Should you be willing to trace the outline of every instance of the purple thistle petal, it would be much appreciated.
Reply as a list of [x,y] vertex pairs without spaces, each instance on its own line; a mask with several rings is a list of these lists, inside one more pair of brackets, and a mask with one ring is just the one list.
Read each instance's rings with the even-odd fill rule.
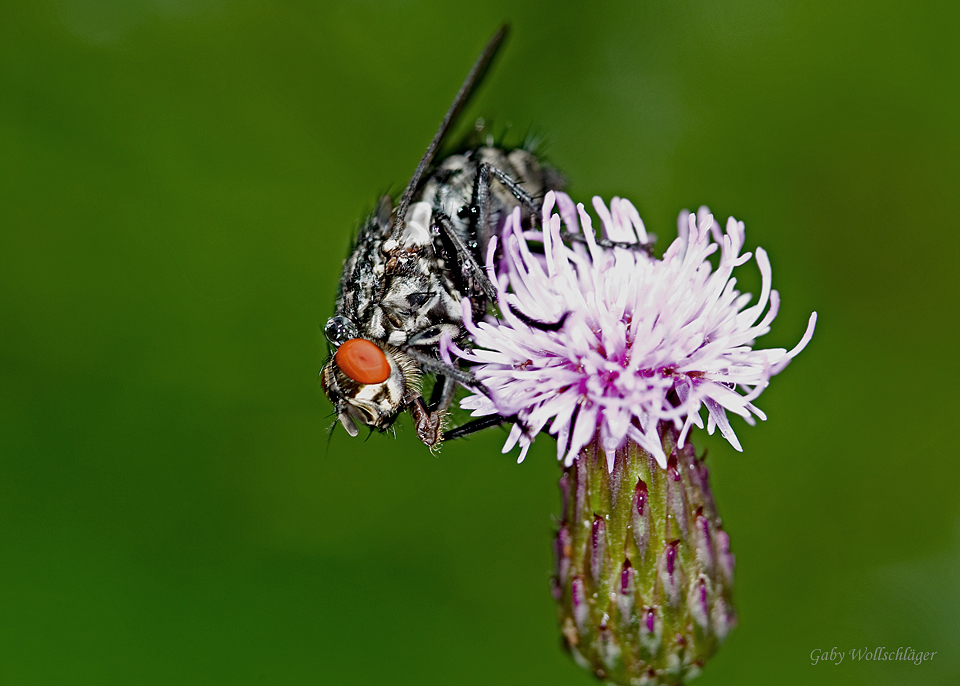
[[[800,342],[792,349],[753,349],[754,340],[767,332],[779,309],[780,297],[772,287],[772,270],[765,250],[741,254],[745,239],[744,223],[729,219],[725,231],[704,206],[695,215],[684,211],[678,219],[678,235],[659,261],[642,251],[598,246],[592,216],[563,193],[550,192],[543,201],[542,231],[523,230],[519,209],[507,217],[500,240],[503,258],[495,264],[497,237],[491,239],[485,267],[497,287],[500,317],[473,322],[468,301],[463,304],[464,325],[476,347],[463,351],[450,340],[441,340],[440,355],[445,361],[453,355],[477,364],[472,370],[489,391],[489,398],[473,394],[460,403],[477,417],[486,414],[517,415],[530,431],[512,430],[504,450],[520,445],[522,460],[535,434],[545,427],[557,438],[558,458],[570,465],[583,446],[597,435],[608,455],[631,439],[650,452],[662,466],[667,465],[657,428],[664,420],[678,428],[682,447],[692,426],[704,427],[700,412],[705,407],[708,433],[716,428],[738,450],[742,449],[727,417],[728,410],[749,422],[766,417],[753,403],[770,382],[809,342],[816,324],[815,312]],[[597,197],[592,205],[601,222],[603,237],[620,242],[647,241],[647,234],[636,208],[626,200],[614,198],[608,207]],[[733,271],[753,258],[761,274],[761,296],[752,306],[750,296],[737,291]],[[517,313],[546,323],[567,317],[559,331],[527,326]],[[583,234],[586,244],[565,245],[559,237],[562,225],[569,232]],[[530,250],[531,241],[543,243],[543,255]],[[707,257],[720,250],[715,270]]]

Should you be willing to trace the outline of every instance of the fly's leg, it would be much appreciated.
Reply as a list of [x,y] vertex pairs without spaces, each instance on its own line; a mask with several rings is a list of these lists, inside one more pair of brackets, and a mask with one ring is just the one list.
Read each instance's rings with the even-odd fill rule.
[[[531,212],[531,221],[535,224],[538,219],[540,207],[532,196],[524,190],[520,184],[513,180],[501,170],[484,162],[481,166],[481,172],[485,166],[488,170],[487,179],[491,173],[506,188],[514,195],[521,204]],[[649,255],[652,254],[653,242],[645,243],[637,243],[614,241],[596,236],[595,241],[597,245],[605,249],[620,248],[631,250],[639,250]],[[586,243],[586,238],[581,234],[561,230],[560,235],[561,239],[568,242],[572,241]],[[481,179],[481,173],[478,171],[477,179]]]
[[432,390],[431,397],[428,407],[432,409],[438,406],[442,397],[444,387],[446,384],[446,376],[438,375]]
[[416,396],[409,405],[414,422],[418,438],[431,449],[437,448],[443,440],[443,413],[438,411],[430,412],[421,396]]
[[429,372],[443,375],[466,387],[486,393],[485,386],[471,373],[455,366],[448,365],[443,361],[414,349],[408,347],[404,349],[404,353],[414,360],[422,370]]
[[[607,249],[618,248],[639,251],[643,252],[648,255],[652,255],[652,251],[654,246],[654,242],[642,243],[635,243],[618,241],[614,241],[600,237],[595,237],[594,241],[599,247]],[[587,238],[582,234],[569,232],[561,229],[560,236],[562,241],[569,242],[575,242],[587,244]]]
[[524,435],[534,439],[533,433],[517,415],[506,416],[495,414],[480,417],[476,419],[469,421],[453,429],[445,434],[445,440],[453,440],[464,437],[488,428],[493,427],[500,426],[507,423],[512,422],[520,427]]
[[464,206],[461,210],[459,215],[461,219],[466,219],[469,215],[472,233],[476,238],[479,249],[479,257],[483,260],[491,235],[489,217],[490,179],[492,174],[530,213],[535,223],[540,207],[533,197],[518,183],[501,170],[486,162],[481,162],[478,166],[470,205]]
[[525,314],[517,308],[513,306],[512,310],[513,314],[524,323],[532,328],[544,331],[558,331],[562,329],[570,313],[566,312],[561,315],[557,321],[553,322],[545,322],[532,318]]
[[478,418],[465,423],[448,432],[444,437],[448,440],[453,440],[464,437],[490,427],[499,426],[510,420],[499,415],[489,415]]
[[443,439],[443,422],[452,403],[457,383],[484,392],[485,388],[472,374],[412,348],[408,348],[403,351],[416,362],[423,371],[438,373],[437,385],[442,385],[438,394],[435,386],[434,396],[429,408],[419,394],[408,402],[419,440],[432,449],[438,447]]
[[[478,183],[482,178],[489,186],[489,174],[493,175],[526,208],[531,212],[531,222],[536,225],[541,207],[532,196],[517,182],[512,179],[501,170],[486,163],[482,163],[477,175]],[[639,250],[649,255],[652,254],[653,242],[647,243],[635,243],[615,241],[596,236],[595,241],[598,246],[605,248],[623,248],[633,250]],[[561,230],[560,235],[562,240],[586,243],[586,239],[583,235]],[[478,214],[483,217],[483,205],[481,205]],[[489,198],[489,190],[486,190],[484,197]],[[480,226],[486,226],[482,222]]]
[[[530,211],[535,222],[540,209],[541,205],[517,182],[500,169],[487,163],[481,163],[478,173],[478,180],[485,167],[487,171],[486,182],[489,186],[489,174],[493,175],[524,207]],[[486,195],[489,196],[489,190]]]
[[490,170],[490,164],[482,163],[479,167],[474,182],[473,196],[469,209],[473,219],[472,229],[480,251],[479,257],[484,260],[491,235],[489,224]]
[[[532,438],[532,432],[518,416],[491,415],[471,420],[447,433],[443,432],[443,423],[449,409],[453,402],[457,383],[489,397],[489,391],[473,374],[413,349],[407,348],[404,352],[418,363],[421,369],[438,375],[429,407],[419,395],[409,400],[409,405],[419,439],[432,449],[437,448],[443,440],[461,438],[486,428],[513,422],[520,426],[524,433]],[[556,326],[562,326],[566,316],[565,314]],[[553,324],[533,323],[553,328]]]
[[432,392],[430,401],[428,408],[430,412],[443,411],[447,410],[452,405],[457,383],[443,375],[438,375]]
[[453,246],[461,265],[461,269],[470,292],[477,292],[477,286],[489,300],[495,301],[497,297],[496,289],[488,277],[482,264],[491,235],[489,213],[489,207],[491,175],[497,179],[531,214],[534,222],[540,207],[534,198],[518,183],[501,170],[486,162],[482,162],[478,166],[470,205],[463,207],[459,215],[462,220],[470,217],[471,233],[475,236],[477,244],[477,252],[472,251],[465,245],[456,232],[451,220],[437,206],[433,211],[439,225]]
[[[435,215],[439,224],[454,247],[460,261],[462,274],[467,286],[467,293],[477,293],[478,286],[488,300],[496,302],[498,298],[497,291],[479,263],[464,245],[455,231],[448,217],[435,210]],[[565,313],[557,322],[542,322],[530,317],[513,307],[513,312],[525,323],[534,328],[547,331],[555,331],[561,329],[567,317]],[[485,310],[485,303],[474,302],[474,312],[477,317]],[[414,344],[414,338],[409,342]]]
[[459,262],[462,276],[465,282],[467,293],[478,295],[482,293],[488,300],[496,300],[497,292],[482,266],[457,233],[450,218],[436,208],[433,214],[437,223],[452,246]]
[[[479,263],[459,238],[449,218],[437,209],[434,213],[439,225],[443,230],[457,253],[461,266],[461,271],[469,293],[476,293],[478,285],[488,300],[496,302],[498,298],[497,291]],[[525,323],[530,326],[541,330],[552,331],[559,330],[566,320],[567,314],[562,315],[557,322],[542,322],[530,317],[513,307],[514,313]],[[478,307],[474,308],[475,316],[484,312],[485,304],[475,303]]]

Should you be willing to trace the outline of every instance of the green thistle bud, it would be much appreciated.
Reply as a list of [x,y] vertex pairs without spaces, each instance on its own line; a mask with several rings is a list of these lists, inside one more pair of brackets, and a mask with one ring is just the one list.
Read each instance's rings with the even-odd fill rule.
[[631,442],[616,450],[611,471],[599,438],[586,445],[560,479],[564,507],[556,539],[556,568],[553,583],[563,641],[577,663],[608,682],[632,686],[642,684],[678,684],[697,675],[736,623],[732,600],[734,560],[709,488],[707,468],[689,443],[677,449],[678,430],[661,423],[660,432],[664,454],[669,456],[665,470],[650,453]]
[[[741,254],[746,239],[744,224],[730,218],[723,230],[706,207],[680,214],[677,237],[658,260],[644,247],[651,240],[635,207],[624,199],[592,200],[603,229],[596,232],[591,214],[564,194],[551,191],[543,198],[541,232],[525,229],[519,208],[509,216],[499,237],[493,235],[486,265],[497,289],[499,314],[474,323],[469,306],[463,309],[464,325],[473,346],[467,351],[441,338],[439,354],[467,360],[478,387],[460,406],[488,422],[514,421],[503,452],[519,445],[521,462],[535,437],[545,430],[557,438],[557,457],[564,462],[564,510],[556,539],[557,566],[553,583],[564,641],[575,659],[599,677],[618,684],[676,684],[697,674],[736,623],[732,602],[733,559],[708,486],[706,469],[686,440],[692,427],[719,432],[738,452],[742,448],[727,415],[733,412],[749,424],[767,417],[753,402],[812,339],[817,317],[812,312],[804,335],[794,349],[754,349],[755,339],[769,332],[781,299],[772,286],[772,269],[765,250]],[[754,256],[762,278],[759,300],[735,290],[734,271]],[[580,235],[586,245],[566,240]]]

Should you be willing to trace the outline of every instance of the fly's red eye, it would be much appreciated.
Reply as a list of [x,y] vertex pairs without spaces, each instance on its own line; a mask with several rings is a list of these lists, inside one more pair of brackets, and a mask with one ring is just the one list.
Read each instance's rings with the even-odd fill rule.
[[362,384],[372,384],[384,382],[389,378],[391,371],[389,363],[383,351],[371,341],[360,338],[354,338],[343,343],[337,350],[334,356],[335,362],[342,372],[351,379]]

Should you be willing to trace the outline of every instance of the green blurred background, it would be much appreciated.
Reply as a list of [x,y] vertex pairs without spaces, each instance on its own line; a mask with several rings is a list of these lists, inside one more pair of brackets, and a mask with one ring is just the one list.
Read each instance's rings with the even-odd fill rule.
[[[574,197],[628,195],[664,246],[674,237],[677,211],[703,204],[747,223],[747,248],[766,247],[785,303],[764,347],[794,344],[814,308],[821,318],[813,343],[759,400],[771,419],[752,429],[736,422],[745,453],[704,435],[718,502],[738,560],[739,626],[696,684],[946,684],[960,681],[960,469],[955,450],[958,233],[954,216],[960,174],[958,14],[956,3],[826,2],[271,2],[204,0],[44,0],[4,5],[0,36],[0,683],[11,684],[592,684],[561,651],[548,584],[552,519],[558,510],[554,445],[542,438],[523,465],[498,452],[505,434],[495,430],[429,454],[404,421],[397,437],[327,438],[332,418],[316,378],[326,352],[319,325],[329,316],[342,260],[359,219],[383,191],[402,188],[479,48],[503,19],[513,22],[512,40],[461,123],[483,115],[500,127],[543,132],[548,159],[567,174]],[[809,664],[812,649],[909,646],[938,654],[926,664]],[[755,290],[759,276],[747,268],[740,281]]]

